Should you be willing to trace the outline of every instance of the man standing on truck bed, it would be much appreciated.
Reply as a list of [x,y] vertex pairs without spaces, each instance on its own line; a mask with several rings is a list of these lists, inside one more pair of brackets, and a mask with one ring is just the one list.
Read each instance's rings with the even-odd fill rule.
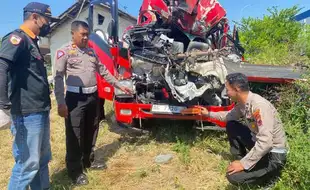
[[[87,177],[83,172],[86,168],[99,169],[105,169],[105,164],[94,163],[94,148],[98,132],[99,102],[97,90],[96,72],[100,73],[105,79],[108,82],[119,88],[125,92],[130,93],[129,89],[120,85],[117,80],[113,77],[102,63],[101,64],[92,48],[88,48],[88,43],[89,29],[88,24],[82,21],[74,21],[71,25],[72,42],[65,45],[56,52],[56,60],[55,93],[58,106],[58,112],[60,116],[65,118],[66,132],[66,164],[69,176],[76,185],[85,185],[89,183]],[[66,75],[66,97],[64,97],[64,86],[63,79]]]
[[[23,11],[24,21],[20,28],[3,37],[0,53],[0,110],[2,114],[11,112],[11,121],[12,119],[11,131],[14,137],[13,146],[13,154],[15,162],[8,187],[9,190],[29,189],[29,185],[31,189],[50,189],[48,164],[51,159],[50,134],[50,129],[49,112],[51,107],[50,94],[44,59],[38,46],[38,36],[45,37],[50,31],[50,24],[59,20],[52,17],[50,6],[42,3],[32,2],[27,5]],[[0,113],[0,118],[4,117]]]
[[[270,102],[257,94],[253,93],[249,90],[249,86],[247,78],[244,74],[239,73],[227,74],[225,87],[226,85],[227,94],[233,101],[237,102],[236,106],[229,112],[210,112],[206,109],[200,106],[201,114],[227,122],[226,130],[230,145],[230,150],[237,160],[231,163],[227,169],[227,179],[233,184],[263,184],[281,175],[280,172],[286,163],[287,143],[283,126],[276,109]],[[245,124],[236,121],[243,117]],[[250,151],[247,153],[246,148]]]

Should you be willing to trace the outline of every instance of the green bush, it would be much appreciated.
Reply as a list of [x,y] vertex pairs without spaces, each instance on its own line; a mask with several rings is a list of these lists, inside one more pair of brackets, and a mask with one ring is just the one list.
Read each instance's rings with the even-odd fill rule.
[[242,18],[240,25],[241,25],[239,33],[241,43],[246,51],[245,56],[246,60],[252,63],[261,64],[284,65],[309,64],[310,50],[310,27],[295,21],[294,17],[300,10],[296,5],[295,7],[279,10],[275,7],[273,7],[268,9],[269,14],[264,16],[262,19],[258,18]]
[[[296,83],[293,87],[284,87],[281,96],[281,100],[278,104],[278,108],[284,123],[290,149],[288,157],[287,165],[282,173],[281,180],[275,185],[274,189],[299,189],[303,190],[309,189],[310,185],[310,133],[309,129],[310,125],[310,97],[309,93],[310,89],[310,85],[309,82],[303,82],[301,81]],[[307,75],[305,79],[310,80],[310,75]]]
[[306,56],[310,58],[310,25],[304,25],[301,31],[298,39],[296,45],[297,47],[296,48],[301,50],[301,53],[306,55]]

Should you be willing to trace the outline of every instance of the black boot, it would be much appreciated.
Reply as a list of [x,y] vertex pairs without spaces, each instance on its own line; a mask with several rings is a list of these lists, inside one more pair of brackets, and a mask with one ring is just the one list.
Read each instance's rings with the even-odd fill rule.
[[81,174],[76,177],[77,178],[73,180],[74,185],[79,185],[77,186],[82,185],[87,185],[89,183],[88,178],[83,172],[82,174]]
[[95,170],[103,170],[107,168],[106,164],[105,163],[93,162],[92,163],[89,168]]

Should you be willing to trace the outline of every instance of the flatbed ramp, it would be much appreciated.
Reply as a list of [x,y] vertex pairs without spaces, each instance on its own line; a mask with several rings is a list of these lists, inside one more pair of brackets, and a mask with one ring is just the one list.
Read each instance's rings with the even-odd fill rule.
[[249,81],[254,82],[275,83],[283,83],[292,82],[292,81],[301,79],[304,72],[304,70],[302,69],[297,69],[291,66],[279,66],[263,65],[259,65],[247,63],[237,63],[230,61],[225,61],[225,64],[229,73],[233,73],[238,72],[244,73],[249,79]]

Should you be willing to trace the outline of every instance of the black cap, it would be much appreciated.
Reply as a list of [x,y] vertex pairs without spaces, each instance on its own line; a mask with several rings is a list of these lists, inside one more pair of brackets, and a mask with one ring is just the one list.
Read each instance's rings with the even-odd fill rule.
[[34,2],[29,3],[26,7],[23,8],[24,12],[28,12],[37,13],[50,19],[52,23],[53,22],[58,22],[60,19],[53,17],[52,18],[51,10],[50,6],[42,3]]

